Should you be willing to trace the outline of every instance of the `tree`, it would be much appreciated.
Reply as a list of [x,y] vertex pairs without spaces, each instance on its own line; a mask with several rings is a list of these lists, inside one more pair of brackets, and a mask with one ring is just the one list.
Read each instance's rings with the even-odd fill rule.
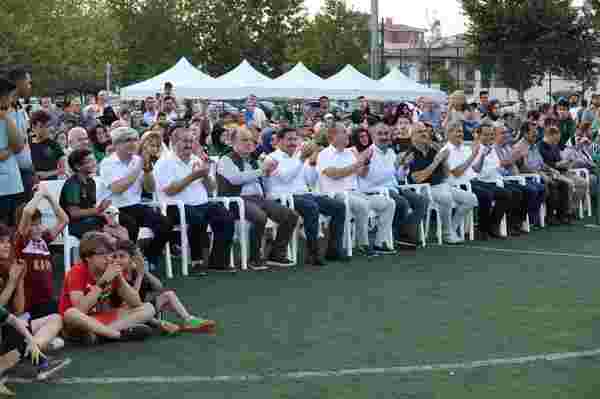
[[306,19],[306,11],[303,4],[303,0],[207,0],[207,6],[204,11],[209,17],[210,21],[207,25],[208,30],[202,38],[201,49],[201,55],[204,63],[208,65],[209,71],[214,74],[221,74],[238,65],[242,59],[246,59],[262,72],[275,77],[283,72],[288,60],[286,49],[288,45],[297,39]]
[[319,74],[323,77],[329,77],[338,71],[347,64],[357,66],[368,67],[364,59],[369,50],[369,34],[368,27],[369,15],[348,7],[344,0],[326,0],[320,12],[311,20],[307,21],[299,40],[292,43],[288,49],[290,59],[294,62],[302,61],[314,72]]
[[495,65],[497,71],[505,85],[518,91],[520,99],[523,100],[525,90],[542,81],[548,72],[565,76],[570,75],[582,70],[582,62],[587,70],[597,67],[586,54],[586,50],[582,43],[585,34],[576,10],[570,7],[570,0],[461,0],[462,6],[469,22],[465,40],[470,44],[469,59],[480,65]]

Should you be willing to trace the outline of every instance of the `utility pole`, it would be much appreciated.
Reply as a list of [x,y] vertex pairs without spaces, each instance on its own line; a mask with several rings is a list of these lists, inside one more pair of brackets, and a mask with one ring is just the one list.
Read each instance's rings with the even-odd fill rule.
[[107,62],[106,67],[106,89],[110,94],[111,86],[111,71],[112,67],[110,63]]
[[371,0],[371,11],[369,27],[370,31],[370,74],[372,79],[377,79],[377,67],[378,30],[378,0]]

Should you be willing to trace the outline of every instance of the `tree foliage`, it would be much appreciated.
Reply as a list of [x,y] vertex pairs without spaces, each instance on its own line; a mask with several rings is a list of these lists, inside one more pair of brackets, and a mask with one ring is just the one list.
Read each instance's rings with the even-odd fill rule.
[[312,20],[307,21],[300,40],[293,43],[289,50],[290,60],[294,62],[302,61],[314,72],[319,74],[323,77],[331,76],[347,64],[351,64],[357,67],[362,72],[368,72],[368,65],[365,58],[369,50],[369,34],[368,27],[369,15],[349,8],[344,0],[325,0],[321,10]]
[[466,38],[471,47],[470,57],[472,61],[480,65],[494,65],[505,85],[518,91],[522,95],[526,89],[541,83],[546,73],[550,72],[564,76],[578,76],[585,78],[592,76],[597,68],[590,55],[597,39],[590,36],[576,9],[572,8],[569,0],[462,0],[462,7],[469,21]]
[[315,18],[309,18],[303,0],[29,0],[2,0],[0,4],[0,64],[31,64],[37,95],[54,91],[80,91],[95,90],[103,85],[107,62],[112,65],[113,80],[121,86],[146,79],[172,66],[180,57],[185,56],[196,65],[201,65],[214,76],[228,71],[246,59],[268,76],[276,76],[286,71],[290,64],[302,60],[315,71],[327,76],[332,74],[349,62],[362,70],[367,70],[365,56],[368,51],[368,16],[348,8],[343,0],[326,0],[322,10]]

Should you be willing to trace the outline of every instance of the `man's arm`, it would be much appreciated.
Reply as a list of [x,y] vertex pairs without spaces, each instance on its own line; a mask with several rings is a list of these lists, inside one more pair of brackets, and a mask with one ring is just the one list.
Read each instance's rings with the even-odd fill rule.
[[473,163],[477,157],[478,155],[479,150],[478,145],[476,145],[477,147],[474,146],[473,150],[470,156],[463,163],[452,169],[451,168],[449,172],[452,176],[456,177],[460,177],[463,176],[466,171]]
[[[421,170],[411,173],[411,175],[415,180],[418,184],[430,178],[433,173],[437,168],[440,164],[445,163],[448,156],[448,150],[446,150],[438,153],[431,164],[425,168]],[[446,164],[445,169],[447,173],[448,168]]]
[[21,218],[19,222],[18,231],[22,236],[27,236],[30,230],[31,223],[33,215],[38,208],[40,202],[44,197],[44,193],[40,191],[37,191],[32,198],[23,209]]
[[138,160],[139,163],[134,166],[127,175],[122,178],[116,180],[111,182],[112,172],[110,171],[111,165],[105,164],[101,166],[101,177],[109,186],[110,191],[115,194],[119,194],[123,193],[129,189],[137,180],[142,172],[143,162],[142,160]]
[[265,174],[262,168],[242,172],[233,162],[229,157],[225,156],[219,161],[218,168],[218,173],[231,183],[231,184],[236,185],[241,185],[252,182],[257,181],[258,178],[264,176]]
[[267,156],[267,159],[272,159],[278,162],[277,167],[271,176],[276,176],[281,179],[283,183],[291,183],[296,176],[303,171],[304,164],[300,159],[292,165],[287,166],[283,164],[285,163]]
[[25,136],[18,130],[14,119],[7,115],[6,113],[4,118],[2,118],[2,112],[0,112],[0,120],[5,119],[7,126],[8,147],[14,154],[21,152],[25,148],[26,140]]

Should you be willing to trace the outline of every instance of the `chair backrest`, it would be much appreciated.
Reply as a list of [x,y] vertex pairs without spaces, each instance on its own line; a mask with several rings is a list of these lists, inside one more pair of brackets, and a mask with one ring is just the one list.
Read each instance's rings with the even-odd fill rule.
[[[44,200],[39,203],[38,208],[42,215],[42,221],[44,225],[49,226],[53,225],[56,221],[56,217],[48,201]],[[46,186],[48,191],[55,200],[59,202],[60,197],[62,189],[66,180],[53,180],[43,181],[39,184]]]

